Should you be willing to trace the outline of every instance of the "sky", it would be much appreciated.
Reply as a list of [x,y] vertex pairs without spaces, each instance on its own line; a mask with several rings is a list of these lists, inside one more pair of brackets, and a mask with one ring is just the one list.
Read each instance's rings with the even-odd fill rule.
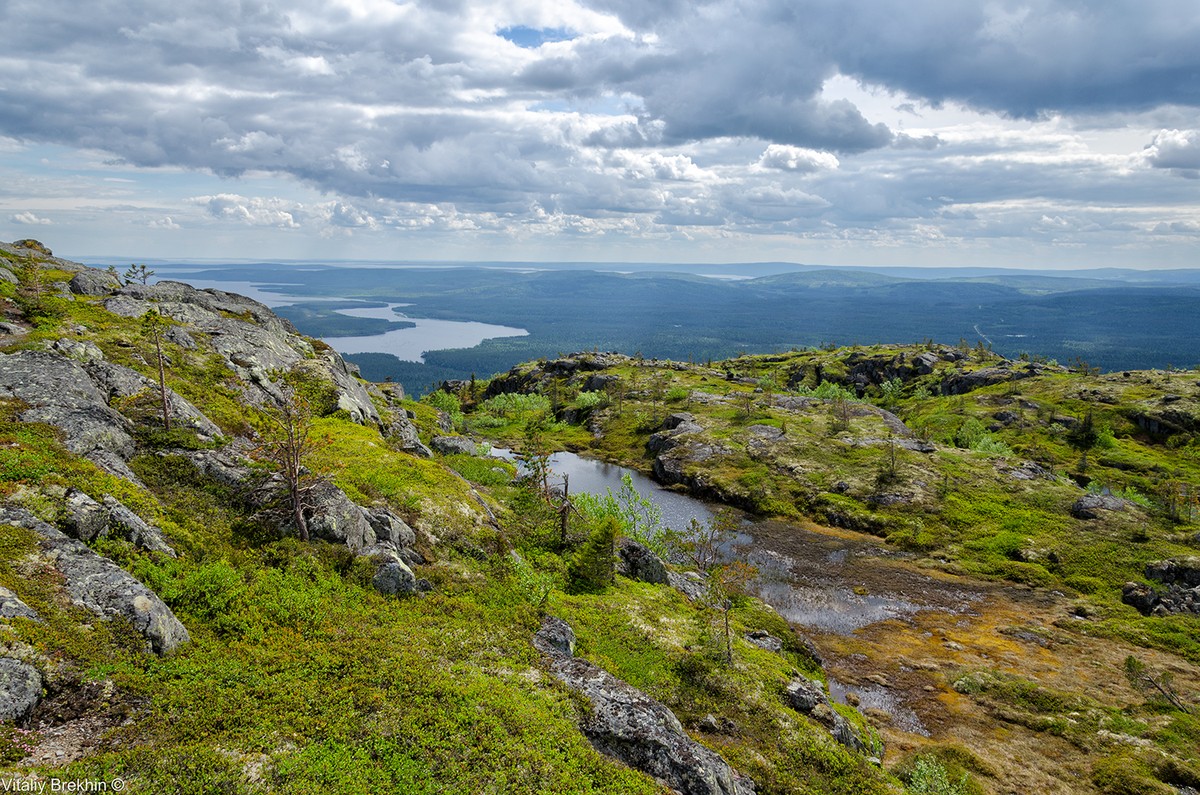
[[0,239],[39,238],[61,255],[196,259],[307,259],[712,262],[786,261],[838,266],[1200,267],[1200,4],[1192,0],[551,0],[90,0],[5,0],[0,9]]

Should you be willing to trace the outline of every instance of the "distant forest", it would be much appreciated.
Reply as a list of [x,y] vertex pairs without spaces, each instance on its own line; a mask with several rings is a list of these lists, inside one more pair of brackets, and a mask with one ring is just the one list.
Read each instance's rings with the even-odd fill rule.
[[624,273],[577,270],[520,271],[477,267],[429,268],[295,267],[267,264],[190,272],[199,279],[250,281],[299,299],[298,304],[278,309],[309,336],[381,333],[388,322],[348,318],[305,298],[339,298],[408,304],[404,313],[414,317],[480,321],[528,329],[529,336],[489,340],[474,348],[427,352],[424,363],[405,362],[386,354],[350,355],[370,380],[395,380],[416,395],[447,378],[487,377],[522,361],[593,349],[699,362],[748,353],[774,352],[811,346],[932,341],[989,345],[1004,356],[1028,355],[1073,364],[1080,360],[1105,370],[1195,366],[1200,360],[1200,288],[1193,271],[1136,275],[1137,280],[1036,274],[914,279],[863,270],[814,269],[738,280],[717,279],[679,272]]

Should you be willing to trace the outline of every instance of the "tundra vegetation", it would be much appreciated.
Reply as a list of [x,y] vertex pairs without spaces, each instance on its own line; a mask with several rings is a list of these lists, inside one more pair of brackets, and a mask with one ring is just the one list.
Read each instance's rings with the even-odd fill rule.
[[[0,656],[35,670],[42,683],[36,707],[0,724],[0,766],[40,778],[128,780],[132,792],[664,792],[664,783],[598,750],[583,732],[594,704],[553,675],[531,639],[548,614],[574,629],[576,654],[668,707],[691,739],[716,752],[763,793],[1007,792],[1020,774],[996,760],[1000,752],[1068,749],[1049,771],[1060,792],[1174,792],[1199,785],[1200,617],[1185,610],[1189,557],[1197,555],[1200,414],[1195,372],[1139,371],[1101,375],[938,345],[816,349],[697,365],[597,353],[530,363],[494,377],[454,383],[419,402],[352,380],[322,344],[279,329],[287,376],[230,351],[227,328],[266,331],[275,322],[252,306],[231,305],[214,315],[237,326],[168,325],[148,348],[141,327],[146,305],[181,315],[170,290],[136,283],[93,291],[54,288],[89,272],[28,247],[0,247],[17,281],[0,280],[7,325],[1,365],[56,352],[88,380],[118,372],[164,401],[162,411],[137,411],[116,391],[104,396],[116,431],[130,432],[119,463],[67,434],[29,398],[0,395],[0,600]],[[653,473],[663,482],[758,516],[819,523],[873,539],[912,568],[1043,597],[1052,625],[1001,627],[986,642],[1015,654],[928,673],[937,699],[976,717],[968,747],[950,722],[917,736],[888,725],[885,716],[825,698],[827,677],[809,639],[753,594],[754,570],[726,552],[731,520],[670,531],[636,491],[583,498],[480,454],[483,442],[520,450],[528,472],[551,450],[570,449]],[[45,547],[49,525],[83,536],[79,494],[106,505],[108,496],[162,534],[171,553],[109,523],[85,542],[159,596],[191,636],[170,653],[155,654],[131,619],[97,613],[72,595]],[[672,581],[690,571],[703,588],[696,594],[620,574],[628,540],[666,558]],[[1042,682],[1027,660],[1106,649],[1087,680]],[[264,511],[262,484],[300,493],[283,511]],[[799,709],[795,687],[816,681],[818,704]],[[383,574],[412,569],[412,587],[388,590]],[[1140,586],[1147,615],[1124,601],[1126,582]],[[1094,436],[1083,468],[1080,426],[1089,418]]]

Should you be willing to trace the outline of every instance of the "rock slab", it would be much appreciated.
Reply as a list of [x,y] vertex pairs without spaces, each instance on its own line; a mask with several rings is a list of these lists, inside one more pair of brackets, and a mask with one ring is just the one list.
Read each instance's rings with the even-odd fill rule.
[[736,773],[721,756],[690,738],[673,712],[664,705],[588,661],[571,656],[567,651],[573,648],[574,636],[568,625],[558,619],[547,617],[534,637],[534,645],[548,658],[552,673],[572,690],[584,695],[593,708],[580,719],[582,731],[596,749],[656,778],[674,790],[691,795],[751,795],[757,790],[751,780]]

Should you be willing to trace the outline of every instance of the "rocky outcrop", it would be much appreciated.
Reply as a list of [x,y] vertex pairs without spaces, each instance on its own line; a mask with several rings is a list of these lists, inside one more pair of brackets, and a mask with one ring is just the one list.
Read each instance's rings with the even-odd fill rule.
[[0,586],[0,619],[27,618],[33,620],[40,620],[38,613],[27,605],[12,591]]
[[271,373],[299,368],[312,371],[332,381],[338,390],[337,407],[346,411],[357,422],[378,424],[380,418],[366,389],[355,377],[352,368],[335,352],[323,346],[319,351],[299,334],[291,323],[277,316],[267,306],[246,297],[218,290],[199,290],[181,282],[163,281],[152,285],[130,284],[105,301],[105,308],[117,315],[137,318],[152,308],[195,331],[203,332],[227,364],[243,381],[248,399],[261,404],[279,401],[283,397],[271,378]]
[[73,277],[69,283],[69,288],[72,294],[90,296],[104,296],[112,294],[121,288],[122,284],[120,278],[111,272],[94,269],[89,269],[80,272]]
[[22,526],[33,531],[39,536],[39,557],[62,574],[65,591],[74,602],[101,617],[122,616],[147,640],[155,653],[168,654],[191,639],[186,629],[159,597],[110,560],[99,555],[80,542],[71,538],[22,509],[1,508],[0,523]]
[[165,539],[160,528],[148,523],[120,502],[110,495],[105,495],[103,503],[108,515],[111,532],[127,539],[138,548],[177,558],[176,552]]
[[[114,401],[128,399],[143,393],[153,396],[157,417],[159,386],[157,382],[121,365],[105,361],[91,361],[84,368],[110,404]],[[221,429],[190,402],[168,387],[167,392],[169,412],[173,427],[190,429],[205,441],[211,441],[222,435]]]
[[618,543],[618,552],[617,569],[618,573],[631,579],[654,584],[668,584],[668,573],[664,562],[646,546],[627,537],[621,537]]
[[580,352],[547,362],[541,362],[531,368],[527,365],[515,367],[506,373],[495,377],[489,383],[483,397],[487,399],[501,394],[518,393],[529,393],[541,390],[555,380],[563,380],[567,385],[577,387],[586,391],[598,391],[617,377],[610,375],[592,376],[597,372],[631,361],[628,357],[615,353]]
[[111,495],[104,495],[102,504],[80,491],[71,488],[65,496],[63,525],[69,535],[81,541],[89,542],[97,538],[112,535],[126,539],[139,548],[173,557],[177,556],[175,551],[166,540],[160,528],[148,523]]
[[119,413],[108,406],[106,396],[95,384],[79,362],[48,351],[21,351],[10,355],[0,354],[0,397],[15,398],[30,406],[17,416],[22,422],[41,422],[56,426],[64,432],[64,444],[70,451],[87,457],[107,471],[135,482],[137,478],[124,462],[135,450],[131,423]]
[[42,690],[42,679],[37,669],[25,662],[9,657],[0,657],[0,722],[19,722],[29,715],[40,699]]
[[476,455],[478,451],[478,444],[471,438],[460,436],[434,436],[430,442],[430,447],[435,451],[443,455]]
[[666,706],[586,660],[573,657],[574,636],[568,625],[558,619],[547,617],[533,639],[534,646],[546,656],[551,672],[571,690],[587,698],[590,706],[579,718],[583,733],[597,750],[655,778],[674,790],[691,795],[748,795],[756,791],[753,781],[736,773],[721,756],[691,739],[685,732],[677,717]]
[[310,511],[306,511],[309,531],[313,537],[343,544],[354,553],[376,544],[378,539],[364,509],[355,503],[340,489],[331,483],[324,482],[316,485],[309,493]]
[[788,704],[798,712],[811,718],[826,728],[837,742],[859,753],[870,751],[868,744],[849,721],[832,707],[823,685],[819,682],[801,676],[794,679],[787,685],[786,694]]
[[1183,613],[1200,614],[1200,557],[1190,556],[1153,562],[1146,565],[1144,573],[1147,579],[1166,587],[1155,587],[1149,584],[1130,582],[1122,587],[1122,601],[1145,615],[1162,615]]
[[1089,520],[1101,519],[1107,512],[1122,511],[1133,504],[1129,501],[1112,495],[1102,494],[1093,494],[1089,493],[1082,496],[1074,502],[1070,509],[1071,515],[1078,519]]

